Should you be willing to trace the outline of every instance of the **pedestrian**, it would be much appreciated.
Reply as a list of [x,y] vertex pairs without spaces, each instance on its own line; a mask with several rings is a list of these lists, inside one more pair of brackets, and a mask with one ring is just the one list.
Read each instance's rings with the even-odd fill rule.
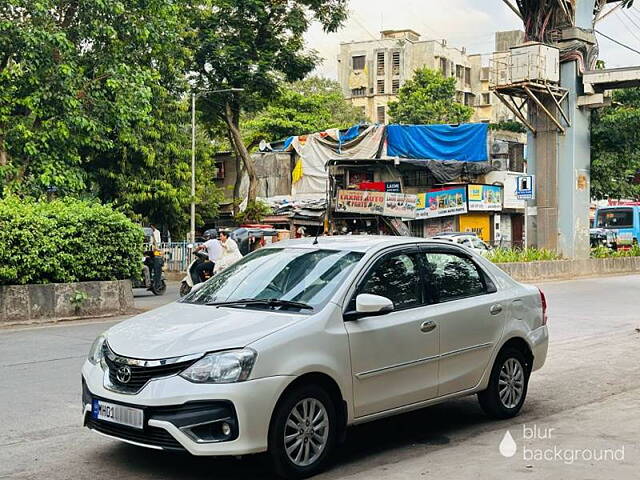
[[205,281],[210,276],[214,273],[216,264],[223,254],[221,243],[217,238],[217,232],[213,229],[205,231],[204,236],[206,241],[195,248],[194,253],[206,249],[208,257],[208,259],[200,263],[196,266],[196,273],[201,282]]
[[152,231],[151,238],[151,245],[153,250],[158,250],[160,249],[161,239],[161,234],[159,230],[157,229],[155,225],[151,224],[150,227]]
[[219,273],[232,265],[241,259],[242,255],[236,242],[229,236],[229,232],[223,231],[220,234],[220,242],[222,249],[222,254],[216,263],[214,272]]

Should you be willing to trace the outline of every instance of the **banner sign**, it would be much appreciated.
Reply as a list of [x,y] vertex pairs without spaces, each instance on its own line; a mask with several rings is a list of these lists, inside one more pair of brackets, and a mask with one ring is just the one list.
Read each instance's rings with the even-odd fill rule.
[[516,195],[518,199],[523,200],[531,200],[535,199],[535,177],[532,175],[526,175],[522,176],[517,176],[517,184]]
[[387,192],[385,195],[385,206],[383,215],[388,216],[413,219],[416,215],[416,207],[417,199],[416,195],[411,195],[399,193],[391,193]]
[[390,182],[385,182],[385,190],[386,192],[397,193],[401,193],[401,182],[397,181],[394,181]]
[[416,209],[416,219],[422,219],[458,215],[466,213],[467,209],[466,190],[464,186],[451,187],[435,190],[417,195],[418,199]]
[[415,195],[407,195],[399,193],[387,193],[370,191],[350,190],[338,190],[335,210],[339,212],[348,212],[364,214],[370,214],[387,216],[405,218],[415,218],[416,205],[417,199]]
[[377,192],[354,190],[339,190],[336,205],[336,211],[350,212],[354,213],[369,214],[383,215],[385,204],[385,193],[381,192]]
[[502,211],[502,186],[496,185],[480,185],[468,184],[468,197],[469,211]]

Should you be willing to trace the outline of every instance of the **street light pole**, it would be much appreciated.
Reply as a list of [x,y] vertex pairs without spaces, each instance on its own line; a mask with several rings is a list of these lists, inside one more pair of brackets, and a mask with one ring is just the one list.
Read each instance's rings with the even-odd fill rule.
[[191,118],[192,122],[192,136],[191,159],[191,200],[190,223],[190,239],[191,243],[195,243],[195,149],[196,141],[195,130],[196,126],[195,119],[195,110],[196,94],[192,92],[192,104],[191,106],[192,114]]
[[191,197],[190,220],[190,242],[195,244],[195,218],[196,206],[195,202],[196,184],[195,160],[196,154],[196,97],[203,94],[221,93],[228,92],[240,92],[244,91],[244,88],[228,88],[222,89],[201,92],[199,93],[192,93],[191,98],[191,130],[192,134],[191,157]]

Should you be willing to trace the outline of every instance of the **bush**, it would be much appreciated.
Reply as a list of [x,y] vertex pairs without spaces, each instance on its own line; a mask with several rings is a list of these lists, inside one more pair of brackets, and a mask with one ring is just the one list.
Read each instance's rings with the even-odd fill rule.
[[506,248],[498,247],[488,253],[487,258],[494,263],[530,262],[535,261],[543,261],[558,260],[562,258],[560,254],[551,250],[545,249],[530,248],[520,249]]
[[599,245],[591,250],[591,258],[612,258],[635,257],[640,256],[640,246],[634,244],[629,250],[613,250],[603,246]]
[[109,206],[67,198],[48,202],[8,197],[0,201],[0,284],[57,283],[83,281],[124,279],[140,275],[143,234],[141,229],[123,214],[115,211]]

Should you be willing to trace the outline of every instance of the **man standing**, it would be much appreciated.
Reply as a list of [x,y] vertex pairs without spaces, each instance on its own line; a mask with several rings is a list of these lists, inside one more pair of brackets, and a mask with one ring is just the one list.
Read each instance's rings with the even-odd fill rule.
[[224,231],[220,233],[222,253],[221,257],[219,258],[215,268],[215,273],[222,271],[235,263],[241,259],[242,259],[242,255],[236,242],[229,236],[229,232]]
[[194,252],[197,252],[206,249],[208,257],[208,260],[197,265],[196,272],[201,282],[205,281],[205,273],[209,273],[209,276],[213,274],[215,265],[222,255],[222,247],[219,240],[217,238],[217,231],[213,230],[207,230],[204,234],[206,241],[195,249]]

